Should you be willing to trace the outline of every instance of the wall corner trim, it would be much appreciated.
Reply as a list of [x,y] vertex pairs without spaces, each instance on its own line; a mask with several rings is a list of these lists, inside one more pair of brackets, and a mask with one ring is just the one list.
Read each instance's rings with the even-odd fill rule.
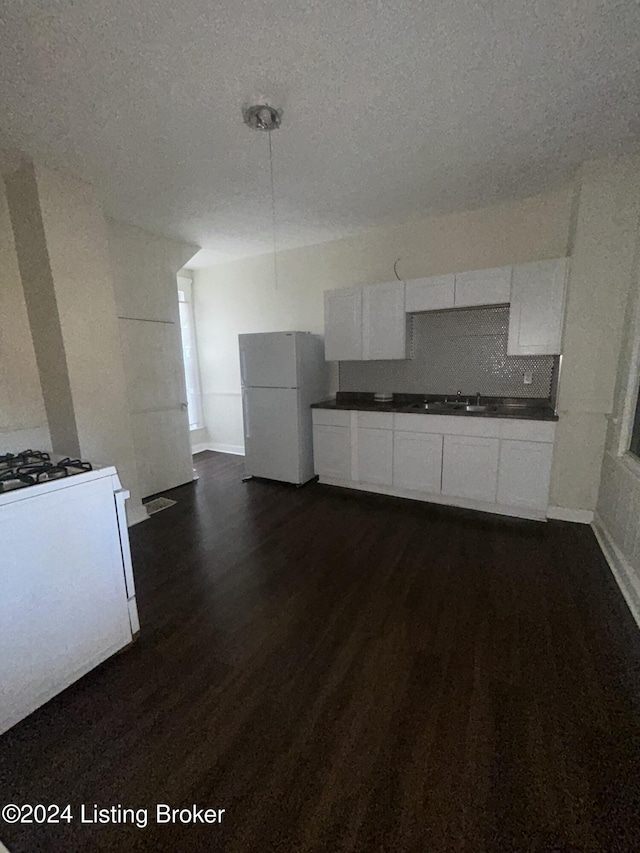
[[141,505],[130,508],[132,509],[127,508],[127,526],[131,527],[150,518],[144,505]]
[[592,524],[592,528],[604,557],[615,579],[639,628],[640,626],[640,580],[629,563],[615,544],[602,519],[597,513]]
[[551,519],[566,521],[584,524],[592,524],[594,516],[593,511],[583,510],[579,510],[555,506],[549,506],[547,512],[547,517]]

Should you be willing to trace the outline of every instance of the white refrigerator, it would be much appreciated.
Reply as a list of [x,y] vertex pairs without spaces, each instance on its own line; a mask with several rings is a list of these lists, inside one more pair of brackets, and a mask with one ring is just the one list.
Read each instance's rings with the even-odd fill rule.
[[275,332],[239,335],[245,448],[245,464],[247,476],[265,478],[301,485],[314,477],[311,404],[326,398],[329,393],[329,368],[324,358],[323,339],[308,332]]

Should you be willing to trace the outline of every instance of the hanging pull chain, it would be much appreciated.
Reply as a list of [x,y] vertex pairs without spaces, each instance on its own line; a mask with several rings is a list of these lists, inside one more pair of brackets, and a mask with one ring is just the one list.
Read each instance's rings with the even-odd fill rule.
[[272,142],[271,135],[272,131],[280,127],[282,114],[280,110],[265,103],[242,107],[243,120],[251,129],[267,132],[269,144],[269,163],[271,198],[273,252],[274,274],[274,284],[276,291],[278,288],[277,236],[276,229],[276,210]]
[[271,192],[272,224],[273,254],[275,290],[278,290],[278,275],[277,252],[276,223],[276,211],[275,198],[274,181],[273,158],[271,131],[268,132],[269,150],[270,182]]

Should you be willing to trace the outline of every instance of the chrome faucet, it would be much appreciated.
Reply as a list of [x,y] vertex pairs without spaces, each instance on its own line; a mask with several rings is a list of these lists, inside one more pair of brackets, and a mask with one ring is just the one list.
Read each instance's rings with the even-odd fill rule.
[[457,392],[455,400],[450,400],[446,395],[444,402],[447,403],[452,403],[454,402],[458,404],[469,404],[469,398],[466,398],[466,400],[462,400],[460,388]]

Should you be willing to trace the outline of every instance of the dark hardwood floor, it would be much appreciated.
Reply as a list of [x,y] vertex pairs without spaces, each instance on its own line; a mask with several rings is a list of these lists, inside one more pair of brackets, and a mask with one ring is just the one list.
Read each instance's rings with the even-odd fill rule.
[[81,804],[155,809],[155,803],[227,809],[219,826],[116,825],[0,826],[0,836],[12,853],[24,851],[358,851],[640,851],[640,635],[587,526],[515,521],[309,484],[301,489],[265,482],[240,483],[242,460],[208,452],[196,458],[200,481],[168,493],[179,502],[131,531],[142,631],[138,642],[97,669],[0,738],[0,803],[70,803],[76,815]]

